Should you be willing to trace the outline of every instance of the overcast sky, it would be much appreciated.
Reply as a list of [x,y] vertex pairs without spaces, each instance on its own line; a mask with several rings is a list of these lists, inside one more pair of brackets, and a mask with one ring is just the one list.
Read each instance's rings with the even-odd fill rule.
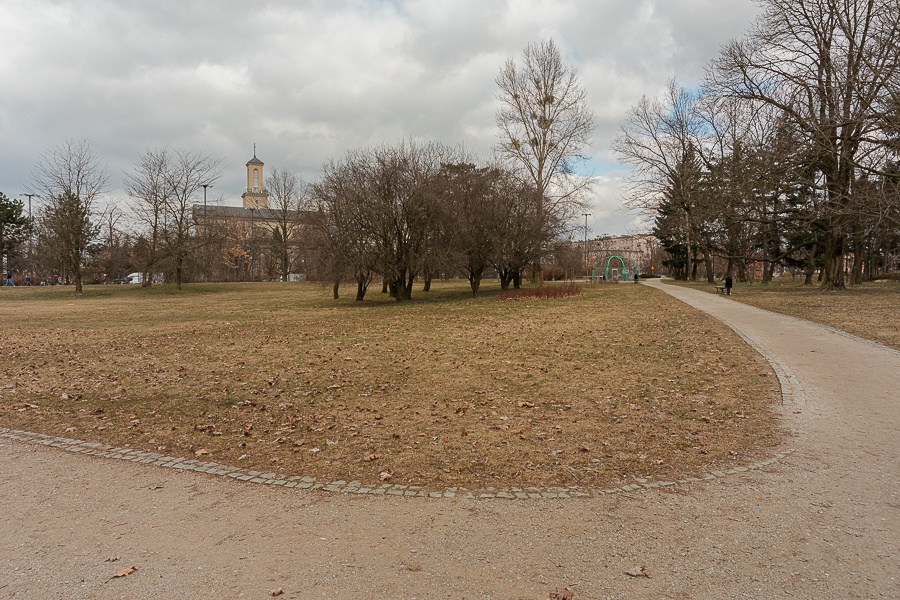
[[590,235],[631,233],[642,229],[633,216],[619,209],[623,171],[608,147],[627,111],[644,95],[657,96],[672,76],[690,88],[699,82],[705,65],[726,41],[741,36],[759,10],[752,0],[323,0],[308,1],[164,0],[0,0],[0,170],[0,190],[11,198],[23,192],[39,153],[68,139],[87,139],[109,167],[112,199],[125,199],[121,179],[144,149],[161,147],[202,152],[222,159],[223,175],[209,196],[225,204],[239,205],[245,181],[245,164],[253,155],[253,143],[269,174],[272,168],[292,170],[308,181],[317,180],[323,163],[352,149],[415,138],[463,145],[486,160],[497,140],[495,78],[506,59],[520,56],[527,43],[553,37],[566,63],[577,68],[598,124],[583,173],[598,178],[589,221]]

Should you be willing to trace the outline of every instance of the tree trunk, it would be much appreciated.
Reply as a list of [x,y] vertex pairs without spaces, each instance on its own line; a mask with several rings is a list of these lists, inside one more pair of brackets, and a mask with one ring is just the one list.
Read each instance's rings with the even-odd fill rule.
[[824,290],[841,290],[845,289],[844,265],[844,238],[842,234],[834,231],[830,231],[826,234],[824,277],[821,288]]
[[469,273],[469,279],[470,287],[472,291],[474,297],[478,297],[480,292],[480,285],[483,274],[484,269],[483,267],[479,269],[474,268],[470,268]]
[[704,262],[706,268],[706,272],[707,282],[710,284],[714,284],[715,282],[712,259],[711,254],[708,250],[704,250],[703,256]]
[[522,273],[518,269],[512,273],[512,281],[514,289],[521,289]]
[[865,245],[860,234],[859,235],[854,236],[854,259],[851,278],[851,285],[857,286],[862,284],[863,280],[863,269],[865,254]]
[[361,276],[357,276],[357,288],[356,301],[361,303],[364,299],[365,295],[367,291],[368,283],[368,278]]
[[811,286],[812,284],[813,275],[815,270],[815,260],[816,246],[812,245],[807,251],[807,265],[806,269],[804,285]]
[[333,283],[333,299],[336,299],[335,300],[339,298],[339,290],[340,280],[335,280]]
[[176,263],[176,289],[180,291],[182,288],[183,259],[184,258],[179,257]]

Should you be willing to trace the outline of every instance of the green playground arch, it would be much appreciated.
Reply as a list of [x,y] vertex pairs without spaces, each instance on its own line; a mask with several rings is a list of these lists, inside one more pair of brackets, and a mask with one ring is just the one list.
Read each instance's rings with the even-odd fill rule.
[[621,270],[619,278],[623,281],[629,281],[634,278],[635,274],[639,274],[639,269],[637,265],[633,260],[623,256],[617,255],[610,255],[601,258],[595,263],[590,274],[592,279],[602,277],[605,281],[610,281],[610,269],[616,270],[615,264],[617,260]]

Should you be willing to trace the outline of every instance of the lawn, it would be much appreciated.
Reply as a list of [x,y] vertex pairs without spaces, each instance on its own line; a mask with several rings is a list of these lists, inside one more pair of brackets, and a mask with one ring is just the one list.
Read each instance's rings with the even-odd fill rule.
[[500,300],[495,292],[473,300],[464,282],[439,283],[431,293],[414,292],[415,301],[397,305],[374,289],[366,303],[331,299],[330,290],[311,283],[190,285],[181,293],[167,286],[87,286],[83,297],[74,297],[70,288],[5,288],[0,295],[0,358],[6,381],[0,385],[0,427],[16,428],[276,472],[328,479],[473,487],[547,485],[608,486],[638,477],[671,479],[768,456],[781,437],[773,407],[778,406],[777,382],[769,367],[726,326],[649,287],[629,285],[588,285],[582,295],[568,298]]
[[[805,287],[800,279],[792,280],[788,277],[777,278],[769,285],[752,285],[736,283],[731,298],[757,307],[827,325],[900,350],[900,281],[882,281],[866,283],[860,286],[851,286],[841,291],[821,291],[817,284]],[[715,294],[714,286],[706,283],[679,283]]]

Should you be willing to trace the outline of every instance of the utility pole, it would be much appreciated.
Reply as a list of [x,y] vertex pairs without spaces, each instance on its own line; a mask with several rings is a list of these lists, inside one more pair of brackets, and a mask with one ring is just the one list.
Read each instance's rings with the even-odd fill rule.
[[584,236],[584,262],[583,260],[584,268],[584,272],[585,280],[587,280],[588,274],[588,260],[587,237],[587,233],[588,229],[587,220],[591,213],[584,213],[581,215],[585,217]]
[[29,234],[28,245],[28,264],[29,274],[31,277],[31,281],[34,281],[33,252],[33,232],[32,209],[32,197],[39,196],[38,194],[32,193],[25,193],[21,196],[26,196],[28,199]]
[[204,190],[204,210],[203,215],[205,220],[206,219],[207,213],[207,189],[208,187],[212,187],[212,184],[207,183],[203,183],[202,186]]

